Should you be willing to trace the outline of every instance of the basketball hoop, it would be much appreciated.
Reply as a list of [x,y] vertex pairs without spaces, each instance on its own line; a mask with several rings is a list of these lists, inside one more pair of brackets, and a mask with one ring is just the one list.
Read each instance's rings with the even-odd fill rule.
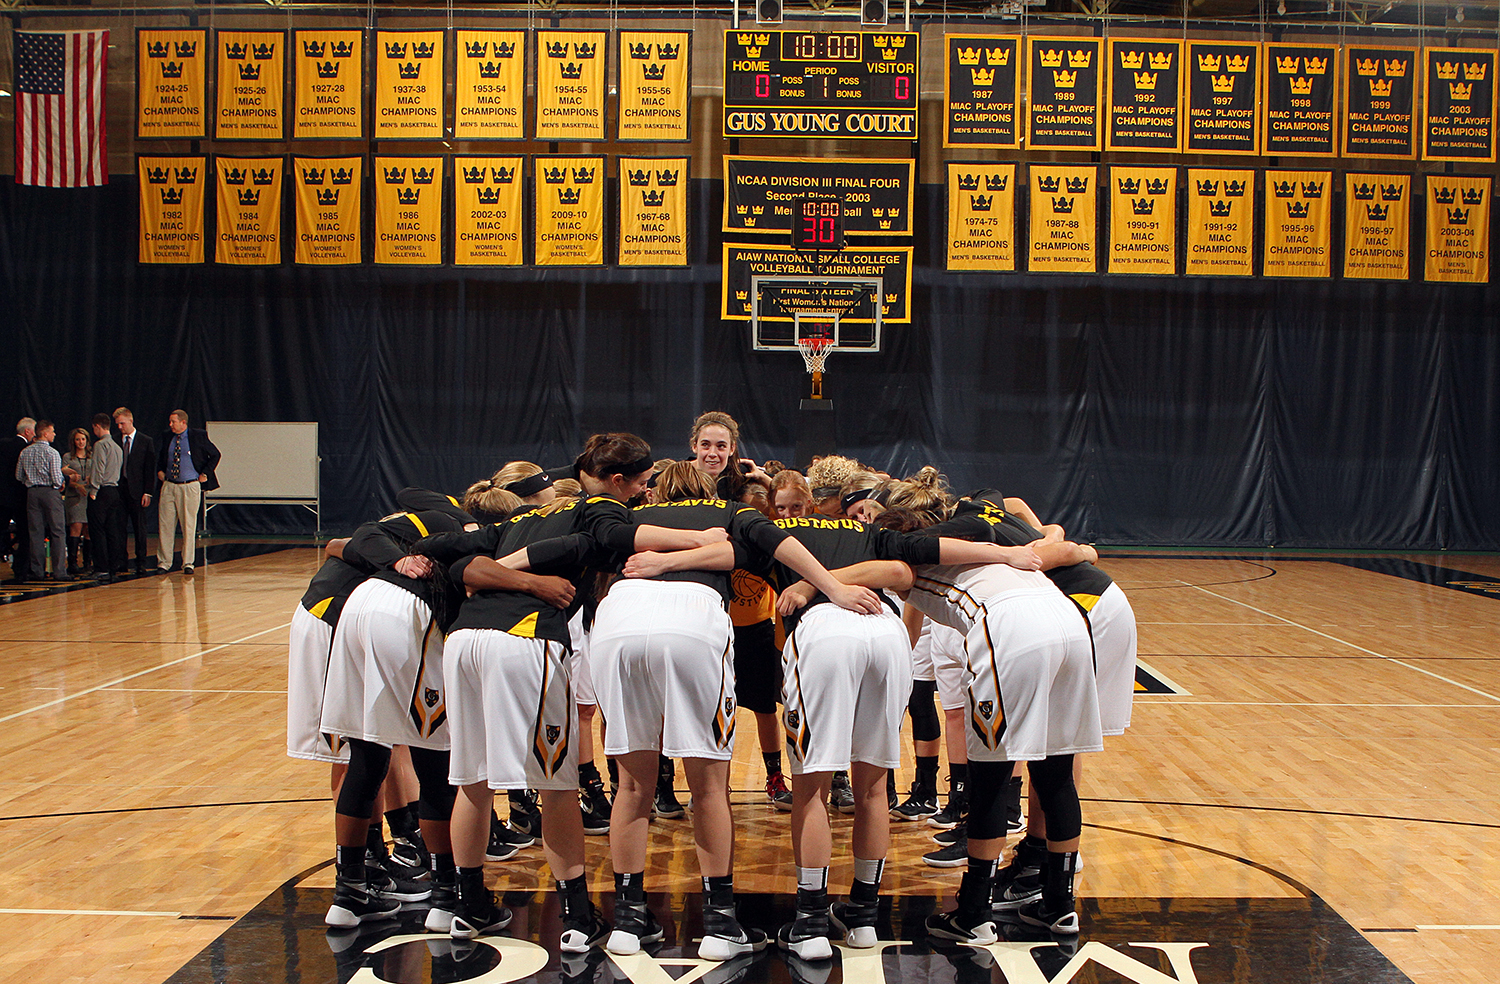
[[797,340],[797,346],[802,355],[806,370],[812,377],[811,399],[822,399],[821,386],[823,372],[832,347],[832,339],[825,337],[810,337]]

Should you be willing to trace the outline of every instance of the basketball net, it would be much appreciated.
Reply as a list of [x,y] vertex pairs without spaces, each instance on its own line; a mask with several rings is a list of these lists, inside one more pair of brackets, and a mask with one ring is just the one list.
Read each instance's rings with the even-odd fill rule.
[[805,338],[797,341],[797,346],[802,355],[807,372],[812,375],[811,399],[822,399],[821,388],[822,376],[831,347],[831,338]]

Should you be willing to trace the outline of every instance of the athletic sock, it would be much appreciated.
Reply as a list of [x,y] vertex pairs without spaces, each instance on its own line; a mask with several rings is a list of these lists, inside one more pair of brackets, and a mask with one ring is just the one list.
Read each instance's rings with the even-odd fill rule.
[[733,875],[712,877],[704,877],[702,881],[705,906],[720,909],[731,909],[734,905]]
[[950,780],[951,788],[966,788],[969,770],[968,762],[962,763],[950,763]]
[[763,752],[762,756],[768,778],[772,777],[782,772],[782,760],[780,752]]
[[589,902],[586,875],[582,874],[572,879],[558,880],[556,884],[561,904],[562,914],[565,919],[583,914],[588,911]]
[[365,848],[339,845],[336,849],[336,870],[338,877],[347,881],[362,885],[366,879],[365,856]]
[[435,880],[441,882],[453,881],[456,877],[456,870],[454,858],[451,853],[437,853],[431,855],[432,861],[432,868]]
[[1044,910],[1051,912],[1065,906],[1070,908],[1074,905],[1073,885],[1077,864],[1078,852],[1052,852],[1048,851],[1042,897]]
[[420,829],[411,814],[409,806],[401,806],[384,814],[388,826],[393,837],[407,837],[414,831]]
[[381,859],[387,858],[388,854],[380,823],[373,823],[368,826],[367,830],[366,851],[370,853],[375,857]]
[[456,887],[460,901],[465,904],[479,904],[484,898],[485,889],[483,865],[474,867],[460,867],[456,869]]
[[579,763],[578,770],[580,787],[585,787],[592,781],[602,781],[596,765],[593,761]]
[[916,780],[924,789],[929,788],[935,789],[938,770],[938,756],[916,756]]
[[828,881],[828,867],[799,867],[797,869],[797,880],[799,894],[804,891],[821,891],[826,892]]
[[993,883],[997,868],[997,861],[977,858],[969,855],[967,869],[958,893],[958,912],[960,921],[967,925],[973,925],[989,919]]
[[628,873],[615,872],[615,885],[617,895],[627,901],[644,904],[645,900],[644,881],[644,871],[640,872]]
[[856,858],[854,862],[854,875],[849,898],[852,903],[871,904],[877,900],[885,862],[885,858],[870,860]]

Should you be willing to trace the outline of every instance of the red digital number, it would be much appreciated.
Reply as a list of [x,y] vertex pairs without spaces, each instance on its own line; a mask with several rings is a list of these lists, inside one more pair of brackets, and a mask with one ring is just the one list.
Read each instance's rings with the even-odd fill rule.
[[770,75],[762,73],[755,76],[755,95],[762,98],[770,96]]

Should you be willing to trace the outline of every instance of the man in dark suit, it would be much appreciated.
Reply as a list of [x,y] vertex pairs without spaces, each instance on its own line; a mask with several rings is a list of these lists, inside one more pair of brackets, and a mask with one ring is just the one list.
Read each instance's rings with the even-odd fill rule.
[[[12,581],[22,581],[26,579],[29,561],[25,487],[15,476],[17,462],[21,451],[30,444],[35,432],[35,419],[23,416],[17,423],[15,436],[0,441],[0,553],[9,553],[12,557]],[[12,546],[10,526],[14,523],[14,546]]]
[[153,439],[136,428],[132,410],[122,406],[112,412],[117,431],[116,440],[125,452],[120,482],[120,489],[126,517],[134,532],[135,556],[135,573],[142,574],[148,573],[147,518],[156,490],[156,447]]
[[167,431],[158,439],[157,453],[158,507],[158,573],[167,573],[172,567],[176,526],[180,520],[184,537],[182,570],[186,576],[194,572],[196,523],[203,492],[219,488],[214,473],[221,454],[209,439],[206,430],[189,428],[187,411],[179,409],[170,413]]

